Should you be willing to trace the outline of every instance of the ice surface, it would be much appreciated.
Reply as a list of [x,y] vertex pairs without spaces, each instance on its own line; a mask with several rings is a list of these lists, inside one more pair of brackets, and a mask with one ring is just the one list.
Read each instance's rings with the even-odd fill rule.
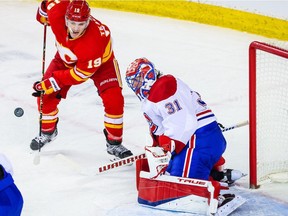
[[[142,207],[137,204],[137,193],[135,183],[135,166],[129,166],[94,176],[84,171],[110,161],[105,149],[105,139],[103,133],[103,107],[95,88],[90,81],[78,86],[74,86],[59,107],[60,111],[59,134],[56,140],[43,149],[39,166],[33,165],[33,155],[29,148],[30,140],[39,133],[38,115],[35,98],[31,97],[33,83],[41,79],[43,27],[35,21],[35,15],[38,4],[34,2],[0,1],[1,20],[0,49],[0,83],[1,87],[0,96],[1,101],[0,151],[6,155],[13,164],[15,181],[24,196],[23,216],[60,216],[145,215],[175,215],[175,213],[156,210]],[[177,20],[98,9],[92,9],[92,14],[111,28],[113,38],[115,54],[119,61],[121,71],[123,78],[128,64],[136,58],[145,56],[155,63],[156,67],[166,73],[171,73],[184,80],[195,90],[199,92],[215,113],[222,124],[228,126],[248,119],[248,47],[251,41],[258,40],[268,42],[267,38],[226,29]],[[249,200],[234,215],[251,215],[258,216],[287,215],[288,207],[288,193],[287,184],[268,185],[256,191],[247,189],[248,176],[239,181],[238,193]],[[143,147],[151,142],[145,120],[142,116],[138,99],[124,83],[123,93],[125,98],[124,144],[136,154],[143,152]],[[227,167],[239,169],[248,174],[248,126],[225,132],[228,143],[226,153]],[[49,28],[47,37],[46,68],[55,52],[54,38]],[[16,107],[22,107],[25,113],[21,118],[15,117],[13,112]]]

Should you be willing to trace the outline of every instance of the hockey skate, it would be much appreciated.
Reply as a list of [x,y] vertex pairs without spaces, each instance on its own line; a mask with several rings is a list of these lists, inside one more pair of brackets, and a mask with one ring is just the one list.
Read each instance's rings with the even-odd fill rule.
[[51,133],[43,133],[42,131],[41,135],[38,136],[33,139],[32,140],[30,146],[31,149],[33,150],[37,150],[41,149],[44,145],[54,140],[58,134],[57,128]]
[[246,199],[245,199],[240,196],[236,196],[233,194],[224,194],[218,196],[218,208],[216,214],[213,215],[218,216],[226,216],[233,212],[234,211],[239,207],[245,203],[246,201]]
[[226,183],[230,186],[232,186],[235,182],[237,180],[247,175],[238,170],[230,169],[225,169],[221,172],[222,171],[212,170],[210,174],[210,175],[214,180]]
[[121,142],[117,141],[113,141],[108,139],[108,134],[105,128],[103,131],[106,138],[106,142],[107,152],[108,153],[117,157],[118,158],[122,159],[133,155],[132,152],[122,145]]
[[229,185],[233,185],[235,181],[247,175],[238,170],[230,169],[224,169],[223,174],[224,172],[224,177],[219,181],[227,183]]

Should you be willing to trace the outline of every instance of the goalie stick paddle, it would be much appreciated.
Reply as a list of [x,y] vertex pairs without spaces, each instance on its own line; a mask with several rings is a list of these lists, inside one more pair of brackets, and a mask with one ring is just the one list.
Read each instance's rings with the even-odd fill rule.
[[[127,165],[129,165],[136,161],[138,159],[146,158],[146,157],[145,153],[141,153],[141,154],[133,156],[128,157],[123,159],[120,159],[110,163],[104,164],[106,165],[99,166],[96,170],[96,174],[102,173],[113,169]],[[233,129],[238,128],[249,124],[248,120],[247,120],[228,127],[223,127],[221,128],[222,132],[228,131]]]

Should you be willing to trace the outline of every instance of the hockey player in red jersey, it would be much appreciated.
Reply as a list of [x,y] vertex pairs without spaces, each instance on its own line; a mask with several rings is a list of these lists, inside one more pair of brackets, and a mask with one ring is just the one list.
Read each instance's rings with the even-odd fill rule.
[[[62,99],[65,99],[68,91],[72,85],[77,85],[91,79],[94,83],[102,100],[105,112],[104,121],[104,133],[107,143],[107,152],[121,158],[133,155],[130,151],[122,145],[124,99],[122,93],[122,83],[118,65],[112,48],[111,33],[108,27],[90,15],[90,8],[87,2],[83,0],[74,0],[70,1],[62,0],[46,0],[41,2],[36,18],[39,22],[50,26],[55,36],[57,51],[54,58],[47,69],[42,80],[34,83],[33,87],[36,92],[32,94],[38,97],[38,109],[42,111],[42,117],[41,134],[33,139],[30,146],[32,150],[37,150],[54,139],[57,135],[58,111],[58,105]],[[40,106],[40,94],[43,94],[42,101],[43,106]]]
[[[138,200],[140,204],[152,206],[162,206],[169,201],[169,204],[164,207],[171,209],[176,198],[186,202],[182,198],[193,194],[193,198],[189,199],[200,203],[204,197],[210,205],[210,212],[215,213],[217,209],[217,205],[221,206],[234,199],[240,206],[244,201],[232,194],[220,195],[221,186],[218,181],[225,182],[225,186],[243,176],[240,171],[222,169],[225,161],[222,155],[226,148],[226,141],[219,127],[213,112],[201,98],[200,94],[192,90],[181,80],[171,75],[162,75],[154,66],[154,64],[145,58],[139,58],[132,62],[128,67],[126,74],[126,81],[128,85],[135,93],[142,103],[142,110],[149,125],[153,143],[152,147],[146,147],[146,155],[147,159],[143,159],[137,162],[137,174]],[[223,202],[215,203],[216,198],[221,198]],[[173,210],[176,210],[180,203],[176,202]],[[188,187],[186,182],[190,182]],[[192,208],[191,211],[196,210]]]

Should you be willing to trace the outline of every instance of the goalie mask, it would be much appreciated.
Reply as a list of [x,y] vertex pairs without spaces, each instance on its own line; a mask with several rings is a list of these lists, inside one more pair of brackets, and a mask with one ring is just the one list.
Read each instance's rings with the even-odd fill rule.
[[126,73],[126,79],[125,77],[128,86],[133,90],[140,100],[147,98],[147,97],[152,86],[157,79],[157,78],[160,73],[158,70],[156,70],[152,62],[145,58],[141,58],[134,60],[128,67]]

